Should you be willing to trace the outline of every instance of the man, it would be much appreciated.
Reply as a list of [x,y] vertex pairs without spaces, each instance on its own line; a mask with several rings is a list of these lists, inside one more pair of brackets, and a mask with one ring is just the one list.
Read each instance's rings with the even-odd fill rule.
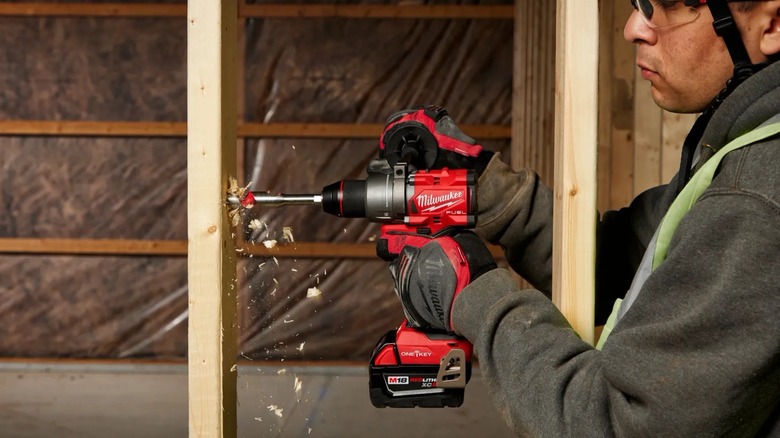
[[[551,288],[552,193],[531,170],[514,171],[487,150],[452,161],[474,166],[480,174],[478,232],[488,241],[502,245],[511,266],[539,290],[519,290],[507,271],[496,268],[485,247],[472,235],[435,239],[418,250],[407,247],[391,268],[406,314],[421,325],[455,332],[472,341],[496,407],[518,435],[559,437],[568,436],[780,436],[780,134],[780,77],[780,7],[780,0],[740,3],[717,0],[632,0],[635,8],[624,30],[625,39],[637,45],[637,62],[643,78],[651,82],[654,101],[668,111],[702,113],[685,142],[680,174],[668,185],[654,188],[637,197],[629,207],[602,215],[598,231],[597,278],[597,322],[614,326],[599,350],[580,340],[548,298]],[[446,253],[454,247],[463,251],[468,262],[470,283],[460,291],[454,288],[456,272]],[[434,311],[433,300],[443,303],[443,312]],[[444,158],[454,152],[439,150]]]

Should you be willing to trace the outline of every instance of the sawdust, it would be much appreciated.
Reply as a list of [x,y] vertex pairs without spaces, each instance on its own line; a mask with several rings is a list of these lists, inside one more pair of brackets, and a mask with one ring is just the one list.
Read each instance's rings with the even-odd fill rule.
[[276,416],[281,418],[283,415],[283,408],[280,408],[276,405],[270,405],[267,407],[269,411],[273,412]]
[[282,375],[286,374],[287,370],[283,368],[283,369],[278,370],[277,373],[278,375]]
[[309,298],[315,297],[321,295],[322,291],[317,287],[311,287],[307,289],[307,293],[306,297]]
[[305,341],[303,342],[298,346],[300,347],[296,347],[296,350],[299,350],[297,351],[302,352],[304,347]]
[[287,242],[292,243],[294,242],[294,238],[292,232],[292,228],[288,226],[284,226],[286,227],[283,227],[283,237]]
[[[239,186],[236,178],[230,176],[228,183],[227,194],[235,196],[242,200],[245,196],[251,184],[251,183],[244,187]],[[228,206],[228,216],[233,227],[239,226],[241,213],[246,207],[240,204],[237,206]]]
[[302,382],[296,375],[293,388],[297,399],[299,402],[302,389]]
[[262,242],[265,247],[269,249],[274,248],[277,244],[277,240],[269,239],[267,240],[265,240]]
[[252,230],[258,230],[261,232],[267,230],[267,225],[265,222],[258,219],[252,219],[247,227]]

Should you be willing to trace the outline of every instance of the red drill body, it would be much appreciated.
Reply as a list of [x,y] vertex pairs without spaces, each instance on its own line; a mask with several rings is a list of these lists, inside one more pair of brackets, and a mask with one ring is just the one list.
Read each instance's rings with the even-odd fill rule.
[[[377,242],[377,255],[385,260],[393,261],[405,246],[421,247],[435,237],[450,235],[477,226],[477,179],[474,170],[445,168],[428,170],[435,163],[440,147],[471,157],[479,155],[481,146],[470,143],[468,138],[447,122],[446,111],[436,107],[427,107],[418,111],[399,113],[391,117],[380,142],[380,157],[369,165],[367,178],[363,180],[342,180],[324,187],[322,194],[300,195],[273,194],[254,192],[242,199],[234,195],[228,195],[228,202],[233,208],[251,207],[255,204],[270,206],[322,204],[324,212],[347,218],[364,218],[381,224],[381,235]],[[370,378],[369,387],[372,404],[377,407],[456,407],[462,404],[471,369],[472,345],[466,340],[453,334],[411,327],[405,319],[397,330],[388,332],[376,345],[369,363]],[[463,254],[447,254],[452,261],[460,260],[461,268],[468,269]]]

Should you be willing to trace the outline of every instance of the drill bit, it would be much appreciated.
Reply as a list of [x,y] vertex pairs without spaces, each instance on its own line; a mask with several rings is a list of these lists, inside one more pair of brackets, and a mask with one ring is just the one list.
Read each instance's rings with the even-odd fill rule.
[[322,194],[281,194],[273,195],[268,192],[249,192],[242,198],[235,194],[228,194],[227,199],[228,205],[232,208],[239,208],[242,206],[246,208],[250,208],[256,204],[271,207],[275,207],[291,205],[314,205],[322,203]]

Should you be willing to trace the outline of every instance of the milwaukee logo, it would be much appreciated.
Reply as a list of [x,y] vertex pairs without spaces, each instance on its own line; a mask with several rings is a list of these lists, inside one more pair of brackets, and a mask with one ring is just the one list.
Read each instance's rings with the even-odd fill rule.
[[407,376],[388,376],[387,379],[387,384],[404,385],[409,384],[409,377]]
[[453,191],[439,195],[420,194],[416,198],[416,203],[424,212],[431,211],[452,206],[457,204],[463,200],[463,191]]

